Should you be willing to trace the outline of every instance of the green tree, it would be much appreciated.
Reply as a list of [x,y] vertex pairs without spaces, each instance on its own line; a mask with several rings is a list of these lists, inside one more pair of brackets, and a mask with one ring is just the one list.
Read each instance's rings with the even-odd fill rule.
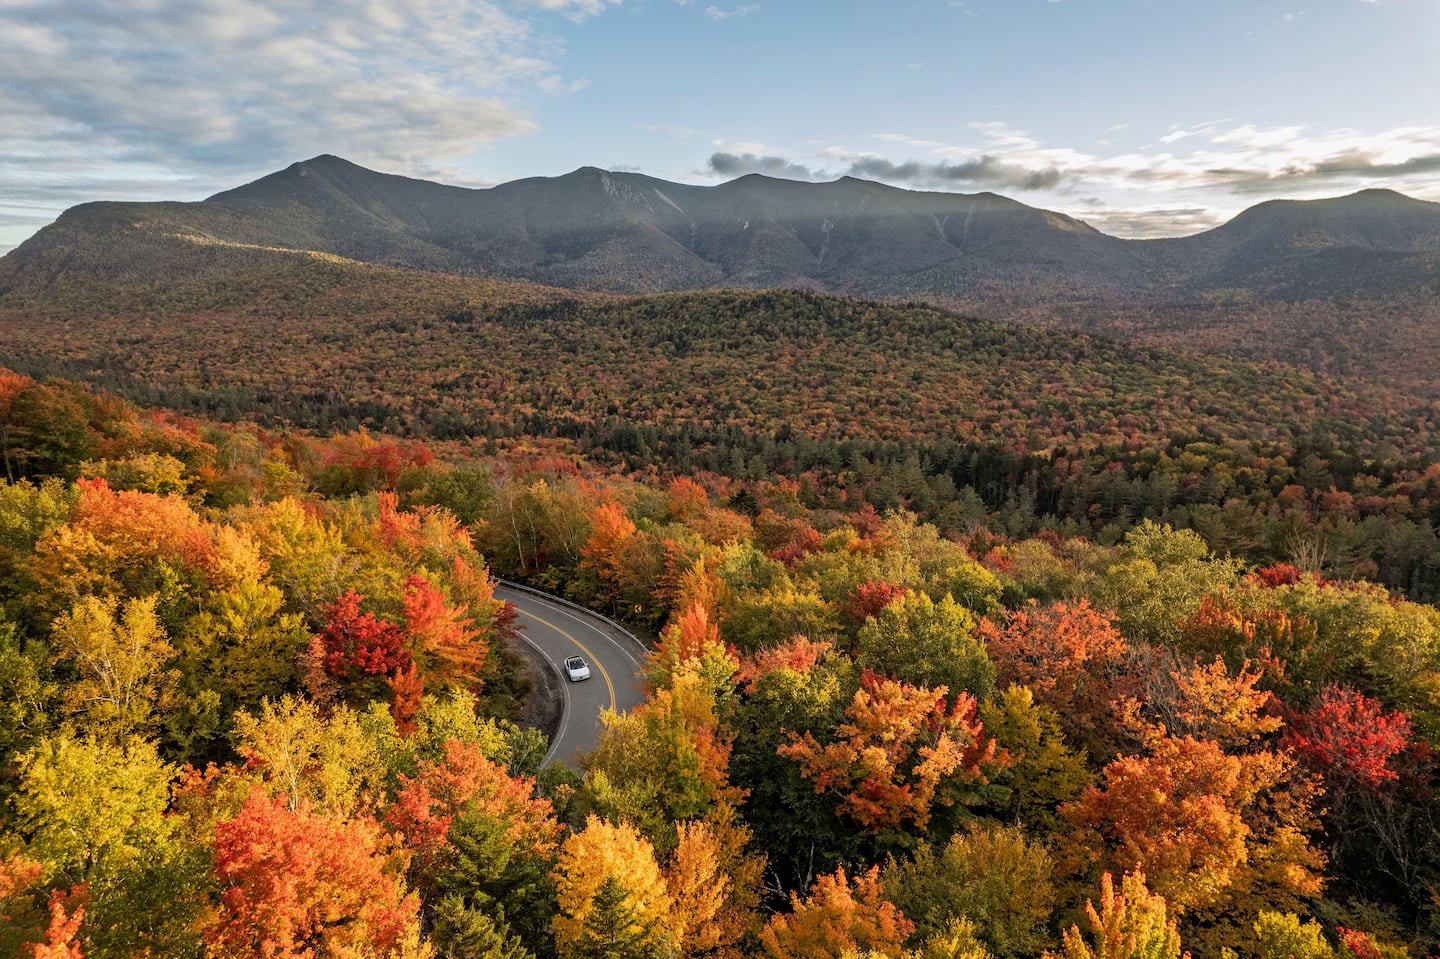
[[973,633],[977,621],[972,614],[948,595],[936,603],[923,593],[908,593],[897,598],[861,627],[857,636],[855,661],[859,666],[913,685],[944,686],[953,692],[967,691],[983,702],[990,697],[994,686],[994,669],[986,653],[984,643]]
[[1023,826],[1032,834],[1054,834],[1065,826],[1058,812],[1059,805],[1075,799],[1093,779],[1084,762],[1084,754],[1068,747],[1055,710],[1036,701],[1029,688],[1012,684],[1002,693],[981,707],[980,716],[985,728],[1011,760],[1011,764],[993,773],[991,782],[1005,790],[1005,799],[998,807],[1008,821]]
[[1054,905],[1053,861],[1042,845],[1028,840],[1019,827],[977,826],[955,835],[940,853],[927,843],[918,847],[912,859],[887,866],[883,878],[885,895],[916,925],[915,936],[921,940],[945,935],[955,920],[969,921],[974,937],[997,959],[1020,959],[1038,954],[1051,942],[1047,928]]
[[199,955],[200,944],[191,927],[208,887],[203,856],[190,840],[183,817],[167,815],[172,768],[161,762],[152,744],[135,738],[123,744],[99,742],[63,735],[44,740],[20,758],[21,786],[12,800],[17,831],[26,841],[26,855],[42,863],[45,883],[62,888],[86,886],[90,899],[81,933],[85,956],[97,959],[159,955],[182,957]]

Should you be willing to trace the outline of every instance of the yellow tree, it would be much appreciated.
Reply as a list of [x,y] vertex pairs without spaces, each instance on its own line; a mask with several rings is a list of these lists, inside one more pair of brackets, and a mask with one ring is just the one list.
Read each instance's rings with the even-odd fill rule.
[[707,823],[680,823],[678,843],[665,870],[665,879],[673,903],[669,918],[671,932],[679,955],[687,957],[707,955],[735,941],[743,930],[715,921],[727,898],[729,879],[722,870],[720,847]]
[[1093,935],[1093,942],[1088,942],[1078,926],[1073,925],[1063,936],[1063,946],[1059,957],[1047,953],[1045,959],[1181,959],[1181,945],[1176,922],[1167,916],[1167,904],[1164,898],[1146,889],[1144,874],[1137,870],[1123,876],[1120,893],[1115,892],[1112,875],[1106,872],[1101,879],[1102,896],[1099,910],[1091,900],[1086,905],[1086,919]]
[[621,955],[650,956],[674,946],[668,919],[673,904],[650,843],[628,824],[614,825],[591,815],[584,829],[565,840],[554,873],[558,910],[552,924],[561,957],[588,957],[622,945]]
[[65,697],[67,711],[82,718],[86,729],[118,742],[155,724],[157,710],[167,704],[178,676],[164,667],[175,654],[157,618],[154,595],[127,601],[122,607],[113,599],[85,596],[53,624],[53,639],[61,657],[73,661],[81,677],[67,687]]

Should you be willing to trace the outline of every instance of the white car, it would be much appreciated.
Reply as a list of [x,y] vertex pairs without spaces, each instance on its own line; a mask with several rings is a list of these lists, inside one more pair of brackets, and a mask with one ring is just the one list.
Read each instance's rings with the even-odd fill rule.
[[588,679],[591,674],[590,669],[585,659],[579,656],[570,656],[564,662],[564,669],[570,681],[576,682]]

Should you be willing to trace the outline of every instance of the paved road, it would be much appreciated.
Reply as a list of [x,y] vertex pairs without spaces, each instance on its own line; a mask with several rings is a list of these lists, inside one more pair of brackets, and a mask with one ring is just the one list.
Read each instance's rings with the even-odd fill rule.
[[[624,712],[644,701],[640,681],[635,678],[642,664],[643,654],[637,644],[620,636],[598,616],[510,587],[497,584],[495,596],[516,606],[523,641],[539,652],[556,670],[564,700],[559,728],[544,762],[557,761],[578,769],[578,754],[595,748],[598,737],[600,712],[604,707]],[[591,679],[570,683],[563,673],[563,659],[579,653],[591,666]]]

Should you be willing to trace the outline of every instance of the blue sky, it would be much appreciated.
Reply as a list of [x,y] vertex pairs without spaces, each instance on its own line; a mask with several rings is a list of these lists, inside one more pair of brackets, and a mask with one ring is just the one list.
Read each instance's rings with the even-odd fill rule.
[[1440,202],[1440,0],[892,0],[687,0],[0,0],[0,251],[14,245],[73,204],[94,199],[198,199],[320,153],[335,153],[376,169],[477,186],[593,165],[696,183],[717,183],[748,171],[821,180],[850,173],[916,189],[999,192],[1127,236],[1177,235],[1202,230],[1265,198],[1332,196],[1379,185]]

